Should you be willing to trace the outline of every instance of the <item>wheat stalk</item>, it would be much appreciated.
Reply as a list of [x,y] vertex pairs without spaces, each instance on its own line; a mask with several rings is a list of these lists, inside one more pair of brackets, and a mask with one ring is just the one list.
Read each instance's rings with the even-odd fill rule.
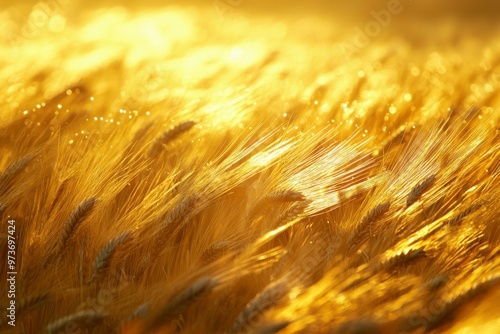
[[263,316],[263,313],[277,304],[286,294],[288,290],[286,283],[282,281],[278,281],[277,283],[272,284],[266,288],[246,305],[242,312],[239,315],[229,331],[229,334],[237,334],[241,332],[249,325],[249,321],[256,316]]
[[439,275],[432,278],[425,282],[424,286],[429,290],[431,291],[435,291],[441,288],[448,282],[449,278],[447,275]]
[[108,312],[103,311],[89,310],[82,310],[68,316],[59,319],[49,324],[46,329],[46,334],[57,334],[69,326],[73,328],[77,324],[80,329],[86,328],[87,329],[92,328],[99,324],[109,316]]
[[268,205],[275,203],[299,202],[305,200],[305,196],[301,192],[290,189],[286,189],[282,190],[279,190],[271,192],[255,204],[250,210],[248,215],[249,219],[253,218],[264,208]]
[[187,121],[177,125],[173,128],[162,133],[153,143],[148,153],[148,157],[156,157],[161,151],[163,146],[174,140],[184,133],[190,130],[197,123],[193,121]]
[[225,241],[221,241],[213,244],[211,246],[204,250],[201,256],[201,261],[204,263],[210,263],[216,260],[222,256],[230,250],[232,246],[229,242]]
[[415,125],[409,124],[410,125],[402,126],[389,137],[382,145],[381,151],[384,152],[388,152],[393,148],[404,143],[405,142],[405,138],[410,131],[416,127]]
[[390,202],[387,201],[383,203],[376,206],[369,211],[367,213],[356,226],[352,231],[347,240],[347,245],[349,245],[349,251],[353,251],[358,244],[360,240],[366,235],[369,225],[370,225],[377,220],[385,213],[389,210],[390,206]]
[[464,210],[460,212],[457,216],[453,217],[452,219],[448,221],[449,226],[453,226],[459,223],[462,219],[478,210],[482,207],[482,203],[474,203]]
[[172,235],[187,218],[191,215],[195,208],[198,203],[200,202],[201,198],[196,195],[192,195],[185,198],[176,206],[175,206],[165,218],[161,224],[160,229],[157,233],[156,237],[154,241],[154,245],[153,254],[160,254],[164,246],[168,241]]
[[50,299],[51,295],[48,293],[40,293],[42,294],[30,295],[20,300],[20,301],[17,307],[17,313],[20,314],[27,312],[45,303]]
[[89,216],[95,206],[96,200],[95,196],[85,200],[79,205],[75,209],[71,214],[69,218],[64,225],[61,235],[58,242],[57,251],[59,255],[64,249],[68,241],[74,234],[83,221]]
[[101,250],[95,259],[93,266],[93,270],[91,278],[87,282],[87,284],[91,283],[97,277],[105,272],[109,267],[111,259],[115,252],[118,245],[127,239],[131,236],[131,231],[126,231],[117,237],[108,242]]
[[34,157],[32,155],[28,155],[20,159],[9,165],[6,169],[0,176],[0,196],[4,194],[8,189],[10,182],[32,161]]
[[175,320],[177,316],[183,312],[187,308],[208,294],[219,284],[217,280],[211,277],[203,277],[179,293],[165,305],[161,309],[153,319],[146,330],[151,331],[158,328],[171,321]]
[[422,248],[418,249],[411,249],[405,252],[402,252],[385,260],[377,266],[376,271],[383,270],[389,271],[399,267],[407,266],[419,260],[427,257],[426,252]]
[[406,204],[408,208],[410,206],[418,200],[423,193],[424,192],[432,185],[436,178],[436,174],[433,174],[417,185],[411,190],[407,198]]
[[62,195],[66,189],[67,186],[69,182],[69,178],[63,181],[58,188],[58,189],[48,212],[51,214],[57,204],[60,200]]

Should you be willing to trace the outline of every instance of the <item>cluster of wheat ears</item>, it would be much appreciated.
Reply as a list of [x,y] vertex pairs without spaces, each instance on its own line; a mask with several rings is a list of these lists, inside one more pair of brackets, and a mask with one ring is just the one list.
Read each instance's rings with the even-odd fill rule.
[[15,219],[17,240],[16,327],[9,326],[5,316],[6,284],[1,285],[2,314],[0,331],[11,333],[437,333],[494,333],[499,328],[500,296],[500,144],[499,127],[500,43],[494,30],[484,34],[481,41],[463,34],[453,48],[445,43],[422,45],[382,36],[348,60],[334,43],[349,37],[334,23],[313,18],[278,22],[266,18],[222,20],[212,12],[178,9],[132,14],[118,9],[96,12],[58,32],[40,30],[33,38],[1,42],[0,162],[1,276],[6,272],[7,219]]

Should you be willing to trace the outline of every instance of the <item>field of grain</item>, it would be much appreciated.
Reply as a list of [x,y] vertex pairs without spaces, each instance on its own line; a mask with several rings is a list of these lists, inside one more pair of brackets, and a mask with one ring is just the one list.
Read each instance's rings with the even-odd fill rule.
[[433,17],[420,4],[385,2],[366,4],[350,15],[329,13],[338,3],[306,9],[298,4],[288,11],[259,10],[241,1],[209,1],[207,5],[88,5],[68,0],[9,5],[1,13],[0,49],[0,278],[0,333],[262,333],[399,333],[500,333],[500,29],[497,6],[487,1],[470,11],[462,0],[448,17],[444,4]]

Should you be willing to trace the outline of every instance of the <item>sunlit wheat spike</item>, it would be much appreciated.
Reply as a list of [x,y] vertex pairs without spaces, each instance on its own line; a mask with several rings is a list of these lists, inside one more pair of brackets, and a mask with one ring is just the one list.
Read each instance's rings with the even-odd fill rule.
[[91,277],[87,283],[91,283],[94,279],[100,275],[108,269],[112,258],[116,250],[117,246],[125,240],[129,238],[132,233],[128,231],[123,233],[117,237],[108,242],[102,249],[97,256],[94,262],[93,267],[93,272]]
[[129,155],[137,148],[137,143],[141,142],[141,141],[150,129],[154,123],[150,122],[144,126],[137,131],[135,133],[129,145],[127,146],[122,155],[124,158],[124,160],[129,161],[130,159]]
[[91,310],[85,310],[79,311],[73,314],[59,319],[48,325],[45,332],[47,334],[58,334],[62,331],[64,331],[67,326],[72,326],[73,329],[77,325],[79,329],[89,329],[94,327],[99,324],[109,316],[108,312],[102,311]]
[[449,277],[446,275],[438,275],[426,281],[424,285],[428,290],[433,291],[437,290],[444,286],[448,281]]
[[45,303],[50,299],[50,295],[47,293],[40,293],[42,294],[30,295],[20,300],[18,305],[17,308],[17,314],[19,315],[34,309]]
[[174,207],[172,211],[167,215],[162,224],[163,227],[165,227],[176,222],[179,222],[185,219],[193,210],[198,202],[202,199],[196,195],[192,195],[183,199],[178,205]]
[[160,230],[155,238],[154,245],[153,254],[159,254],[165,243],[169,240],[172,235],[176,230],[187,218],[194,210],[201,199],[198,195],[192,195],[183,199],[179,204],[175,206],[165,218],[161,224]]
[[135,319],[144,317],[146,315],[150,308],[150,304],[146,302],[140,305],[128,316],[123,320],[122,319],[121,324],[122,326],[130,322],[135,320]]
[[222,256],[231,249],[232,244],[226,241],[221,241],[213,244],[204,251],[201,256],[201,261],[205,263],[209,263],[214,261],[221,257]]
[[280,322],[268,325],[256,331],[256,334],[274,334],[279,332],[287,327],[292,323],[288,321],[282,321],[284,322]]
[[385,141],[382,145],[382,150],[383,152],[387,152],[393,147],[395,147],[401,144],[406,141],[405,138],[408,133],[417,126],[413,125],[408,125],[406,126],[402,126]]
[[49,212],[50,213],[52,212],[59,201],[60,201],[61,197],[65,190],[69,181],[69,179],[65,179],[59,186],[55,196],[50,207]]
[[433,330],[439,326],[456,311],[465,304],[469,302],[480,295],[490,290],[494,287],[498,286],[500,282],[500,276],[495,276],[473,286],[466,291],[462,293],[448,301],[445,302],[443,306],[441,306],[439,314],[432,314],[432,317],[427,317],[432,320],[428,322],[426,328],[427,331]]
[[377,220],[385,213],[389,210],[390,206],[390,202],[388,201],[373,207],[361,220],[356,226],[348,238],[347,243],[349,247],[349,251],[354,250],[359,243],[360,239],[362,239],[366,234],[371,223],[375,222]]
[[301,192],[293,190],[294,189],[283,189],[285,190],[281,190],[275,191],[270,193],[264,197],[263,201],[270,202],[288,202],[301,201],[305,199],[305,197]]
[[154,318],[148,328],[149,331],[156,329],[173,320],[187,308],[208,294],[218,285],[218,281],[211,277],[203,277],[184,290],[182,291],[166,304]]
[[474,203],[464,210],[460,212],[457,216],[454,217],[447,223],[452,226],[457,224],[458,223],[464,218],[469,215],[478,210],[482,207],[482,203]]
[[247,304],[236,320],[229,332],[229,334],[236,334],[241,332],[249,325],[249,321],[257,315],[262,316],[268,310],[274,306],[286,295],[288,288],[285,282],[281,281],[279,282],[273,283],[267,287],[259,294]]
[[144,316],[148,311],[150,307],[149,303],[146,303],[142,304],[133,311],[129,317],[129,319],[131,319]]
[[277,203],[295,202],[300,201],[305,201],[305,196],[301,192],[290,189],[285,189],[283,190],[273,191],[256,203],[250,211],[248,215],[250,219],[257,216],[261,210],[270,204]]
[[281,226],[286,224],[290,222],[304,213],[304,211],[310,203],[310,201],[301,201],[297,203],[296,203],[280,215],[278,217],[276,220],[276,223]]
[[8,189],[8,187],[13,178],[17,175],[32,161],[34,157],[32,155],[28,155],[18,160],[7,167],[4,172],[0,176],[0,195],[3,195]]
[[68,241],[71,237],[76,231],[83,221],[89,216],[95,206],[96,200],[95,196],[90,198],[85,200],[71,213],[69,218],[66,222],[62,231],[61,237],[59,238],[58,247],[58,253],[60,253],[65,247]]
[[177,125],[171,129],[166,131],[157,138],[153,143],[148,153],[149,157],[154,157],[158,155],[161,151],[163,146],[174,140],[184,133],[190,130],[197,123],[193,121],[187,121]]
[[408,208],[410,206],[417,201],[420,197],[432,184],[435,180],[437,175],[433,174],[417,185],[411,190],[408,196],[406,202]]
[[422,248],[418,249],[412,249],[408,251],[403,253],[403,252],[396,255],[386,260],[378,265],[377,270],[385,270],[389,271],[396,268],[410,265],[416,261],[427,257],[426,252]]

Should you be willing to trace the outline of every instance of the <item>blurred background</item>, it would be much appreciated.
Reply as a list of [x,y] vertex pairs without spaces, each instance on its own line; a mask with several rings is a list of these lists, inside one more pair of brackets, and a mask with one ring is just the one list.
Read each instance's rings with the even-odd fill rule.
[[[410,42],[424,43],[435,38],[436,29],[446,30],[437,35],[444,36],[448,42],[459,39],[461,34],[475,34],[479,39],[483,33],[491,34],[491,31],[497,31],[500,23],[500,2],[493,0],[481,0],[477,1],[461,0],[457,1],[453,0],[438,1],[428,0],[382,0],[366,1],[362,0],[344,1],[313,0],[308,2],[278,0],[274,1],[256,0],[148,0],[127,2],[116,0],[89,1],[73,0],[24,0],[20,1],[0,0],[1,29],[4,35],[11,34],[28,35],[41,27],[48,27],[54,31],[62,30],[63,26],[83,24],[81,20],[89,11],[106,8],[120,8],[130,13],[137,13],[141,11],[156,10],[166,7],[176,7],[195,8],[219,17],[251,17],[255,15],[277,20],[295,20],[302,17],[320,17],[332,20],[346,33],[355,33],[354,29],[361,28],[374,19],[374,14],[386,10],[392,6],[400,9],[397,15],[391,15],[390,24],[377,35],[383,36],[393,34],[405,36]],[[19,26],[29,22],[28,27],[24,27],[24,32],[19,30]],[[456,23],[451,27],[450,22]]]

